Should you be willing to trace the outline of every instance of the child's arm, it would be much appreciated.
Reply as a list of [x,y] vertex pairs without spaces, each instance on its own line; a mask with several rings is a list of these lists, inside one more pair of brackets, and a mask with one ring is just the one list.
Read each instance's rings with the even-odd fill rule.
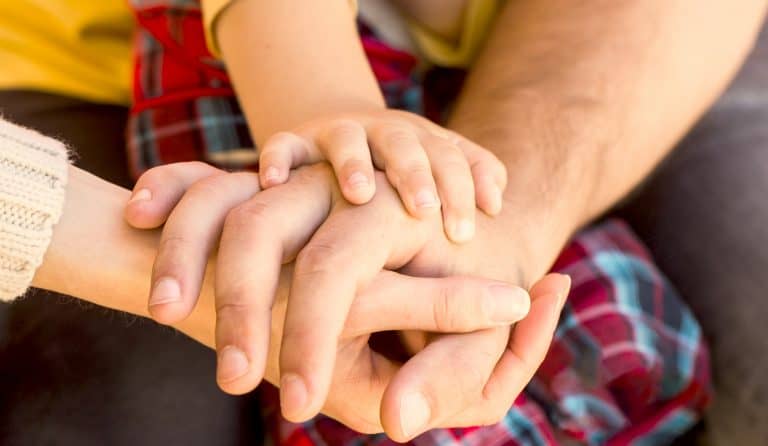
[[383,109],[385,103],[375,78],[369,66],[356,30],[355,11],[348,0],[337,0],[308,2],[296,0],[240,0],[232,3],[221,13],[214,25],[213,36],[226,63],[228,72],[236,88],[239,100],[248,120],[252,135],[257,143],[264,143],[273,133],[294,128],[305,122],[330,113]]
[[214,38],[223,55],[254,138],[261,146],[261,182],[266,187],[286,181],[289,168],[328,159],[333,166],[345,197],[352,203],[362,204],[370,200],[375,191],[374,166],[386,171],[390,181],[397,189],[409,213],[423,218],[442,207],[447,236],[458,243],[471,239],[474,233],[475,201],[487,214],[497,214],[501,207],[501,194],[506,182],[505,169],[493,155],[455,134],[410,113],[387,110],[376,80],[368,64],[356,30],[353,8],[347,0],[320,2],[299,2],[295,0],[241,0],[227,6],[215,22]]

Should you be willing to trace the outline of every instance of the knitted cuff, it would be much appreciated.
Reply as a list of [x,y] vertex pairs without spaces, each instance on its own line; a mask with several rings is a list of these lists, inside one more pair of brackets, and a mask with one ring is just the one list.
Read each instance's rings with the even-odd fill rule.
[[65,198],[68,163],[68,153],[66,147],[60,142],[42,135],[34,131],[17,126],[0,119],[0,300],[10,300],[24,293],[31,283],[36,269],[41,264],[51,239],[53,228],[60,218]]

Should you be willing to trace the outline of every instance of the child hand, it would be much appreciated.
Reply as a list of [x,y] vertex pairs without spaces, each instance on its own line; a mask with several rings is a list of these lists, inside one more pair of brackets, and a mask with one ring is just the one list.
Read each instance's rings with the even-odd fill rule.
[[292,132],[280,132],[269,138],[260,150],[260,183],[265,189],[285,182],[291,169],[299,166],[327,160],[332,164],[343,195],[351,204],[367,203],[375,194],[374,167],[384,171],[389,181],[398,192],[405,207],[413,217],[422,218],[442,208],[444,229],[449,239],[457,243],[468,242],[475,234],[475,206],[489,215],[498,215],[502,206],[502,194],[507,180],[505,167],[492,153],[456,133],[441,127],[422,117],[408,112],[390,109],[381,111],[347,114],[321,118],[301,126]]

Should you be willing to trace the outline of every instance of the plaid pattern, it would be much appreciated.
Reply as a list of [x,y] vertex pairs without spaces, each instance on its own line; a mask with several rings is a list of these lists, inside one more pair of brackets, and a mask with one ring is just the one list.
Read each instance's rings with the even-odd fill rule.
[[[653,264],[647,252],[625,224],[613,220],[577,235],[562,253],[553,269],[573,277],[573,288],[548,355],[532,381],[501,423],[486,427],[432,430],[411,442],[418,446],[477,445],[556,445],[566,440],[585,444],[638,445],[666,444],[694,424],[707,404],[711,390],[707,352],[699,326],[683,302]],[[128,149],[134,175],[158,164],[190,160],[202,160],[233,169],[256,168],[256,153],[223,66],[205,48],[200,10],[197,0],[131,0],[139,25],[136,42],[135,100],[128,130]],[[437,116],[445,110],[446,98],[462,80],[461,73],[449,73],[435,90],[426,89],[413,76],[414,57],[386,46],[364,23],[359,25],[365,49],[390,106]],[[275,389],[265,385],[261,388],[264,418],[272,433],[267,443],[283,445],[393,445],[384,435],[361,435],[322,415],[299,426],[280,418]]]
[[[418,446],[555,445],[566,439],[580,444],[649,446],[668,444],[696,422],[709,401],[710,381],[708,355],[700,328],[692,314],[653,263],[647,251],[623,222],[612,220],[578,234],[562,252],[552,270],[572,276],[573,286],[547,356],[533,380],[500,423],[487,427],[431,430],[409,443]],[[266,420],[275,428],[272,434],[275,444],[295,446],[308,445],[395,445],[386,436],[357,434],[323,415],[303,424],[292,424],[279,416],[277,391],[273,388],[263,393]]]
[[[133,103],[127,129],[127,149],[131,174],[136,178],[154,165],[196,160],[202,160],[226,169],[254,169],[257,165],[257,153],[223,64],[210,53],[205,42],[199,0],[129,0],[138,24],[135,36]],[[378,39],[370,28],[360,22],[359,28],[364,48],[389,106],[418,113],[422,112],[422,87],[414,79],[413,73],[417,61],[412,55],[389,47]]]

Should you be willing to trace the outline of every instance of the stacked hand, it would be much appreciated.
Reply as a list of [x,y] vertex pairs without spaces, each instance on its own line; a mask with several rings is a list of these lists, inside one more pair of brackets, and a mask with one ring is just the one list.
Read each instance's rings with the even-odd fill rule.
[[[368,432],[384,429],[395,439],[408,439],[430,427],[483,424],[498,420],[505,413],[544,357],[568,287],[568,279],[552,274],[531,289],[531,303],[523,289],[491,281],[464,278],[414,279],[388,271],[417,264],[419,259],[448,249],[439,218],[415,219],[405,213],[396,194],[383,176],[375,173],[377,192],[367,206],[355,206],[342,199],[331,170],[325,164],[297,169],[286,183],[260,192],[257,175],[246,173],[228,174],[208,166],[195,163],[156,168],[141,177],[136,190],[148,190],[152,199],[132,200],[125,213],[130,223],[141,228],[165,224],[153,276],[151,312],[160,322],[173,323],[189,314],[198,295],[209,256],[220,239],[216,268],[217,348],[219,352],[219,384],[226,390],[238,394],[252,389],[263,376],[280,385],[284,414],[294,422],[309,418],[322,410],[358,430]],[[469,333],[431,337],[428,345],[398,371],[398,366],[368,349],[367,335],[375,330],[410,329]],[[278,279],[290,276],[290,268],[280,268],[296,259],[283,327],[278,297],[286,294]],[[362,324],[366,306],[378,309],[380,324]],[[433,323],[418,318],[426,307],[437,311]],[[515,326],[511,339],[509,325],[528,315]],[[417,310],[412,319],[404,304]]]

